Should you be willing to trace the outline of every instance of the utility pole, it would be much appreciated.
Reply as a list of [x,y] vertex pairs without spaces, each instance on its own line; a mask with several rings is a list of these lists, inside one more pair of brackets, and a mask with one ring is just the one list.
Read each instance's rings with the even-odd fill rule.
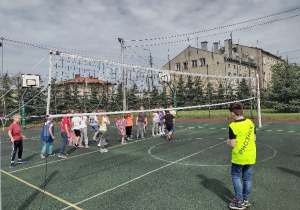
[[4,46],[3,45],[4,39],[2,36],[0,39],[2,40],[0,44],[0,46],[2,49],[2,77],[4,73],[4,69],[3,64],[4,63],[3,56],[3,50]]
[[[150,66],[152,69],[153,65],[153,61],[150,49],[145,49],[143,50],[148,50],[150,54],[149,61]],[[151,80],[152,90],[154,86],[154,79],[153,76],[154,78],[153,72],[151,69]]]
[[122,83],[123,99],[123,111],[126,111],[126,95],[125,80],[125,73],[123,63],[124,65],[124,42],[123,38],[118,38],[119,43],[120,41],[121,47],[121,56],[122,72]]

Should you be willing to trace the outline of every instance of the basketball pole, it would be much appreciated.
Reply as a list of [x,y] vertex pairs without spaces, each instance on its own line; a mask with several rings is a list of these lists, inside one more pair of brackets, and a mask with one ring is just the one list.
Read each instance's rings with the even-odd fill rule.
[[24,92],[21,97],[21,115],[22,129],[25,130],[26,130],[26,126],[25,113],[25,107],[24,98],[29,88],[30,87],[26,87]]

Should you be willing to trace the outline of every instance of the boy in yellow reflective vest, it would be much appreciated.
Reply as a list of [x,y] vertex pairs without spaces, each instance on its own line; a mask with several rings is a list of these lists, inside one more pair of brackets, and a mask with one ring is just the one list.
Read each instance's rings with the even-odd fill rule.
[[[235,197],[233,202],[228,205],[229,209],[244,209],[250,205],[248,198],[249,198],[251,188],[252,168],[256,161],[256,134],[255,127],[252,121],[243,117],[243,109],[242,104],[239,102],[230,104],[229,110],[232,118],[234,120],[229,126],[229,138],[226,143],[232,148],[232,154],[231,163],[232,161],[231,174],[232,180],[235,192]],[[242,175],[243,185],[241,182],[240,177],[241,173]]]

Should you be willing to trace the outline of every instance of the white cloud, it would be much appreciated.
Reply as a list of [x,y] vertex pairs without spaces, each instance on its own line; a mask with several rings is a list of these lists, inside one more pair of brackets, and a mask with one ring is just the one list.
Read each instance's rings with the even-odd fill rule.
[[[164,1],[155,0],[145,1],[109,1],[105,0],[49,1],[32,0],[28,1],[17,1],[3,0],[0,9],[0,37],[24,42],[64,48],[99,52],[98,56],[116,60],[120,54],[120,46],[116,38],[121,37],[125,39],[139,39],[161,37],[198,31],[226,25],[298,7],[300,6],[297,0],[284,1],[276,0],[261,0],[247,1],[229,0],[225,1],[221,0],[209,1],[210,0]],[[299,17],[233,33],[233,41],[243,45],[256,46],[256,40],[260,40],[258,46],[272,53],[287,51],[299,48],[300,42],[298,38],[299,30]],[[47,72],[47,61],[35,71],[30,70],[44,55],[45,51],[38,51],[22,46],[9,42],[5,42],[4,49],[4,70],[14,73],[20,71],[27,73]],[[149,52],[142,49],[147,48],[151,49],[152,55],[157,59],[155,65],[162,66],[167,59],[168,48],[170,52],[170,58],[174,57],[188,45],[187,41],[181,43],[151,47],[133,48],[135,52],[145,59],[126,60],[128,62],[146,65]],[[228,33],[200,39],[199,41],[209,41],[209,50],[213,42],[220,40],[222,45],[224,39],[230,38]],[[255,24],[254,22],[249,24],[188,36],[191,38],[239,28]],[[126,45],[157,43],[187,39],[187,35],[178,38],[159,40],[155,42],[145,42],[139,43],[127,42]],[[272,19],[276,19],[300,13],[300,9],[292,12],[272,17],[258,22],[262,23]],[[126,49],[125,54],[137,56],[130,49]],[[191,39],[191,45],[196,46],[196,41]]]

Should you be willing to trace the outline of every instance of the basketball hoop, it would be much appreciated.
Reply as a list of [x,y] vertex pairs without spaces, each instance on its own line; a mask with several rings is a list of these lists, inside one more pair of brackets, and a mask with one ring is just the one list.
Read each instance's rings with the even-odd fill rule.
[[35,87],[38,88],[40,87],[40,76],[38,75],[22,75],[22,88],[31,88]]
[[159,83],[170,83],[171,81],[171,77],[169,73],[170,72],[164,71],[163,72],[159,72],[158,74],[159,78]]

